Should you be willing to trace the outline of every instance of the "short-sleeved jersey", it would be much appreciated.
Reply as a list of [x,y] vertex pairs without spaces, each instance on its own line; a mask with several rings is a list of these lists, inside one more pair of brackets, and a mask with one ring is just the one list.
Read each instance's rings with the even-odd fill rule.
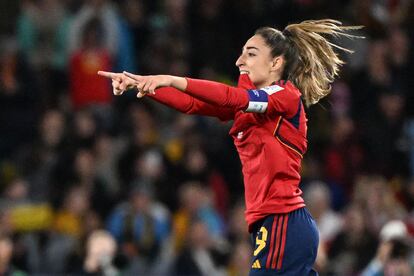
[[239,77],[239,87],[232,87],[219,83],[200,80],[188,79],[188,83],[185,97],[179,97],[177,90],[169,89],[159,90],[162,94],[155,97],[155,99],[188,114],[198,114],[218,117],[222,120],[234,120],[230,133],[240,157],[245,187],[246,219],[250,229],[254,222],[270,214],[276,214],[287,213],[305,206],[299,186],[300,180],[301,160],[307,148],[307,121],[300,91],[289,81],[279,81],[268,87],[256,90],[248,77],[245,73]]

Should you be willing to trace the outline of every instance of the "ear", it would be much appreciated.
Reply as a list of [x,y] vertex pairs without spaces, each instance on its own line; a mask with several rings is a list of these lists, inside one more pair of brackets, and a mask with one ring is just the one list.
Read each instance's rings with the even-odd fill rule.
[[285,61],[284,60],[283,56],[277,56],[272,59],[271,71],[279,71],[281,70],[283,66]]

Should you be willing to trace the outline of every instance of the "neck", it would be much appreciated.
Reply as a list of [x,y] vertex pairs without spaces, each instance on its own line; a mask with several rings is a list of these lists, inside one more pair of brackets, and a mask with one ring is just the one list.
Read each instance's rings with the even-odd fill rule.
[[267,80],[267,81],[261,83],[256,85],[256,86],[258,89],[270,86],[274,83],[280,80],[280,77],[278,77],[276,78]]

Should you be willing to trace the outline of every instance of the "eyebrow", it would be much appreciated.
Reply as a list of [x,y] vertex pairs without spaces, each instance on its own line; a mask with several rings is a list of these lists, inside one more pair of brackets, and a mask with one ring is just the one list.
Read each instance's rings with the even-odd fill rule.
[[246,47],[246,50],[250,50],[253,49],[259,51],[259,49],[258,48],[253,46],[248,46],[250,47]]

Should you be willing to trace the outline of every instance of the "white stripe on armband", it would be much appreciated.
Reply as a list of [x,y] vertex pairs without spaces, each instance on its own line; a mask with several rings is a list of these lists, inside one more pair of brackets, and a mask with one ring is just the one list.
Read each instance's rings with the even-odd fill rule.
[[264,113],[267,109],[268,103],[260,102],[254,102],[250,101],[248,106],[245,112],[260,113]]
[[265,91],[261,90],[248,90],[249,100],[249,104],[245,112],[262,113],[263,113],[267,110],[268,102],[268,95]]

